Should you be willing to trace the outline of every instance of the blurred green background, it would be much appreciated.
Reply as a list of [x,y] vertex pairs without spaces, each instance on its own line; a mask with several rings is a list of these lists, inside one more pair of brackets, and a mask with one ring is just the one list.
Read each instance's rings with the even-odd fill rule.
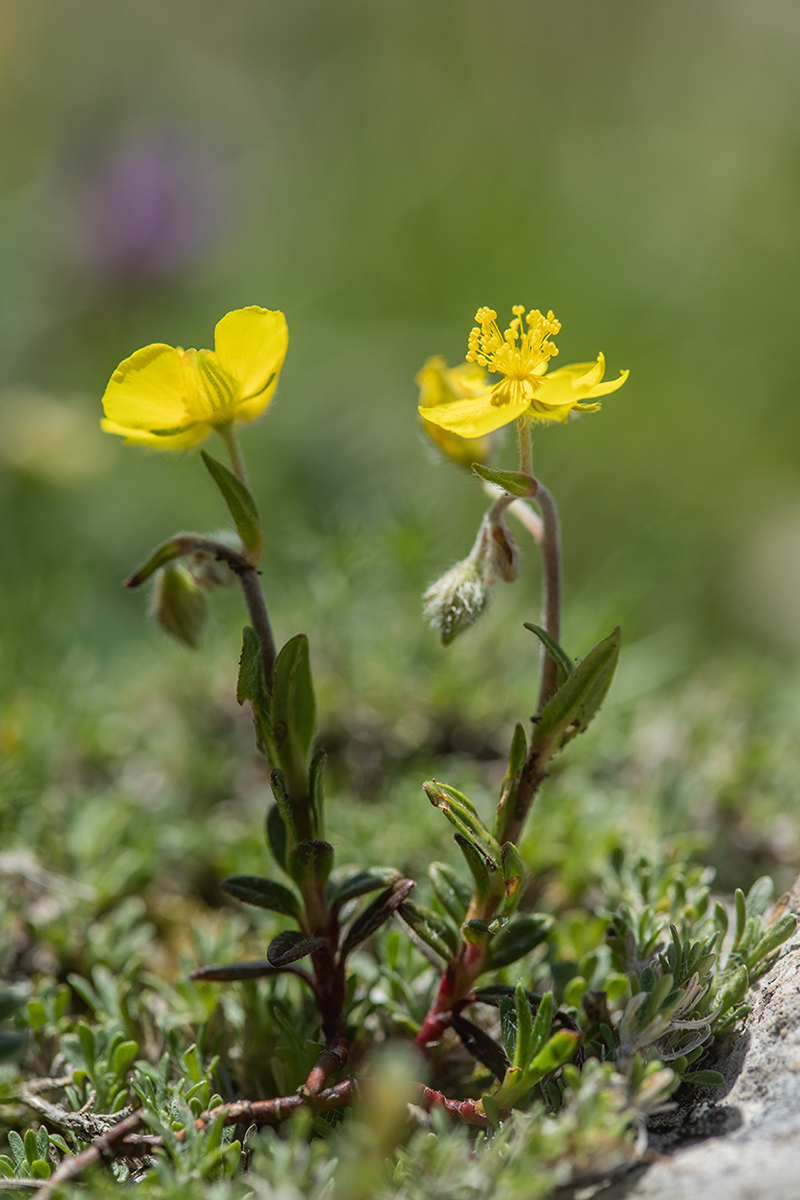
[[[417,430],[414,374],[431,353],[460,362],[477,306],[552,308],[562,323],[561,364],[605,354],[610,375],[629,367],[631,379],[594,417],[536,434],[534,467],[560,500],[565,534],[569,648],[576,654],[620,620],[627,647],[603,787],[660,797],[670,830],[753,790],[781,810],[800,775],[791,748],[800,716],[793,675],[800,636],[800,418],[797,337],[800,229],[800,11],[793,0],[500,0],[291,0],[3,1],[0,58],[0,463],[2,622],[0,742],[9,761],[6,837],[24,836],[31,809],[19,798],[52,797],[38,815],[41,830],[79,796],[93,795],[95,820],[110,780],[122,778],[132,815],[166,785],[149,762],[156,736],[172,730],[160,767],[184,787],[188,812],[204,789],[219,810],[251,785],[202,755],[217,734],[243,747],[250,735],[230,696],[242,616],[237,597],[223,598],[205,659],[163,643],[118,581],[177,527],[215,528],[224,514],[195,454],[171,459],[129,449],[97,432],[100,396],[117,362],[148,341],[205,347],[224,312],[251,303],[286,311],[291,344],[276,403],[243,440],[267,528],[266,589],[280,640],[302,629],[311,636],[326,735],[354,795],[379,793],[387,761],[412,764],[415,804],[427,754],[498,760],[513,722],[531,708],[536,655],[519,626],[538,609],[535,556],[478,631],[444,653],[418,617],[421,588],[469,549],[484,501],[475,481],[433,458]],[[785,826],[773,839],[795,863],[794,835]],[[634,701],[641,736],[630,738]]]

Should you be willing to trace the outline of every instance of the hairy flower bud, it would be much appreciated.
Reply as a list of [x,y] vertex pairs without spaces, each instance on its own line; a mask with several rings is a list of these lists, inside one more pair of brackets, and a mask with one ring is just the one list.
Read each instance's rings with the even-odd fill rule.
[[488,587],[484,577],[482,557],[473,552],[469,557],[459,562],[427,589],[423,596],[423,614],[444,645],[450,644],[456,636],[474,624],[485,608],[488,598]]
[[[214,590],[229,587],[235,584],[237,580],[236,575],[225,562],[204,551],[196,551],[187,558],[186,565],[195,583],[206,590]],[[223,530],[210,535],[212,540],[226,546],[242,557],[245,553],[241,539],[230,530]]]
[[203,593],[189,572],[183,566],[170,563],[158,571],[155,577],[150,606],[151,615],[161,630],[168,635],[194,648],[199,644],[207,619],[207,603]]

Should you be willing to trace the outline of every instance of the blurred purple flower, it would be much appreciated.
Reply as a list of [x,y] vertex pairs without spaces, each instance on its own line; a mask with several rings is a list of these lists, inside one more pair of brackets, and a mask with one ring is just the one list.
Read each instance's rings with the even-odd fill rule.
[[74,174],[64,216],[70,253],[88,273],[111,285],[134,286],[164,278],[191,261],[217,238],[231,215],[231,188],[222,162],[196,140],[178,135],[159,135],[124,145],[80,168],[77,180]]

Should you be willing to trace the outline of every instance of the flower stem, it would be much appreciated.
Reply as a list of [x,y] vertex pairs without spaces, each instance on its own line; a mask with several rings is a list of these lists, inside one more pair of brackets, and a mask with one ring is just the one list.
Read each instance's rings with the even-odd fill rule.
[[230,463],[233,472],[242,483],[249,489],[249,485],[245,462],[234,426],[232,422],[216,426],[216,430],[224,444]]
[[[555,502],[550,492],[540,482],[534,499],[542,516],[543,530],[540,545],[543,563],[542,625],[556,642],[560,642],[562,587],[562,563],[559,516]],[[542,646],[541,682],[537,710],[538,714],[554,693],[557,685],[557,666],[551,655]]]

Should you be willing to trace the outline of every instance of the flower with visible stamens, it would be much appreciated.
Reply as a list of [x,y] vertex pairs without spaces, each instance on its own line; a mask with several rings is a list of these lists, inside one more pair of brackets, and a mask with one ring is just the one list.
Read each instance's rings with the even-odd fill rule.
[[497,312],[483,307],[476,314],[477,325],[469,334],[467,362],[502,376],[501,380],[477,395],[447,404],[420,408],[423,419],[463,438],[473,439],[482,437],[523,416],[532,422],[566,421],[572,412],[596,412],[600,405],[586,402],[618,390],[629,376],[624,370],[617,379],[604,382],[605,360],[601,353],[595,362],[572,364],[548,373],[549,361],[559,352],[551,339],[562,328],[552,312],[532,310],[525,314],[524,306],[518,305],[512,308],[513,320],[502,334],[497,324]]
[[126,441],[164,450],[182,449],[199,444],[215,429],[258,418],[272,399],[288,345],[288,330],[283,313],[253,306],[228,313],[215,327],[215,351],[187,349],[157,343],[138,350],[118,366],[102,398],[106,416],[101,425],[106,431],[124,436]]

